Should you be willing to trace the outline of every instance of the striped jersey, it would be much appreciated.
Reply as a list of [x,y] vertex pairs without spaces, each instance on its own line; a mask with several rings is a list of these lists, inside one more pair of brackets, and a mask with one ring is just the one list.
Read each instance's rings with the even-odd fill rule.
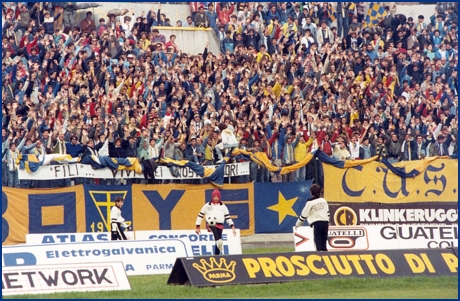
[[230,227],[234,224],[230,216],[227,206],[220,202],[219,203],[215,203],[209,202],[204,205],[200,211],[200,212],[197,217],[196,221],[196,225],[199,226],[201,223],[205,215],[208,217],[208,216],[212,216],[216,218],[217,222],[223,224],[225,220]]

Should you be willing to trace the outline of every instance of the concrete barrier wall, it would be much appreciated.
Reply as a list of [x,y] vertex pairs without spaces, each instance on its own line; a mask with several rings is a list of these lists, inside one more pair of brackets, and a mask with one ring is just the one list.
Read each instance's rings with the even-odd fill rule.
[[212,29],[192,29],[176,27],[153,27],[158,29],[161,34],[165,35],[167,42],[171,34],[176,35],[176,43],[182,51],[188,54],[193,54],[195,55],[203,52],[207,41],[211,42],[207,50],[215,54],[220,52],[219,47],[220,43],[215,33]]

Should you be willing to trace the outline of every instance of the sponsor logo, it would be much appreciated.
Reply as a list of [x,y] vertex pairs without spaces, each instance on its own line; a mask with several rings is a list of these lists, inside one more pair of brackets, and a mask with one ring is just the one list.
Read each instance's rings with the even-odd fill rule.
[[[351,249],[356,250],[368,250],[370,247],[368,229],[363,226],[330,226],[328,230],[327,247],[332,250],[347,250]],[[314,242],[313,228],[304,226],[294,230],[294,242],[296,251],[312,251],[316,250]]]
[[352,208],[344,206],[337,209],[334,214],[334,222],[336,226],[352,226],[357,225],[357,220],[358,222],[357,216],[355,212]]
[[20,245],[12,247],[2,247],[2,267],[8,267],[29,266],[49,264],[74,264],[84,262],[88,264],[93,263],[104,263],[116,261],[122,261],[127,275],[167,274],[171,270],[168,270],[178,257],[189,257],[185,244],[179,240],[160,240],[156,241],[152,240],[147,241],[129,240],[127,241],[118,241],[64,244]]
[[408,204],[405,208],[364,208],[354,209],[349,206],[342,206],[337,208],[334,212],[333,220],[335,226],[349,226],[360,225],[383,224],[393,224],[397,223],[414,224],[450,224],[458,222],[458,209],[454,208],[407,208]]
[[202,264],[195,263],[194,262],[192,266],[200,272],[206,280],[212,283],[227,283],[233,281],[236,277],[235,271],[236,261],[231,261],[227,265],[226,259],[221,257],[219,263],[214,257],[210,257],[209,262],[205,259],[201,259],[200,262]]
[[361,223],[378,222],[378,223],[387,222],[395,223],[402,222],[425,223],[433,223],[458,222],[458,210],[454,209],[450,209],[446,210],[442,208],[440,209],[423,209],[409,208],[407,209],[359,209],[359,218]]
[[198,286],[209,286],[243,284],[275,283],[299,280],[344,277],[402,277],[422,275],[426,276],[457,275],[458,266],[457,249],[419,249],[372,251],[309,252],[233,255],[225,255],[217,257],[200,257],[178,258],[168,280],[167,284],[174,284]]
[[392,260],[384,253],[378,253],[370,255],[324,255],[310,254],[306,256],[304,254],[291,256],[279,255],[273,258],[266,257],[246,258],[242,258],[243,263],[250,278],[279,277],[311,276],[340,275],[364,274],[366,268],[374,274],[381,273],[391,275],[395,273],[395,266]]
[[[344,248],[346,249],[355,247],[358,238],[367,238],[367,230],[363,227],[344,227],[344,229],[339,229],[338,227],[334,227],[334,229],[328,231],[328,238],[329,245],[333,248]],[[365,249],[369,248],[368,247],[368,243],[366,239],[366,244]]]
[[2,267],[2,295],[30,294],[31,293],[36,294],[69,291],[89,291],[131,289],[121,262],[111,262],[109,263],[94,263],[89,265],[85,263],[76,264],[54,265],[27,266],[19,267]]
[[383,226],[380,231],[380,235],[385,239],[390,240],[400,239],[407,240],[421,239],[440,240],[444,240],[449,239],[458,240],[458,227],[446,225],[447,226],[409,226],[403,227],[393,226],[387,225],[389,226]]

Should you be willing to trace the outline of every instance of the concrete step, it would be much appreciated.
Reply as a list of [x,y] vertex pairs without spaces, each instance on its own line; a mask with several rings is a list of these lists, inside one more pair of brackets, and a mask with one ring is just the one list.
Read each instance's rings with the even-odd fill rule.
[[241,239],[242,243],[261,242],[292,242],[293,244],[294,238],[292,233],[276,233],[274,234],[257,234],[246,236],[242,236]]

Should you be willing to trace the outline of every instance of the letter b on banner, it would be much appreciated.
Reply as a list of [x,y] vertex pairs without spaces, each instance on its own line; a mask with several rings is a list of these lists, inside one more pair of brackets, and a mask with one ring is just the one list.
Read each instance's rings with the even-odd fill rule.
[[8,207],[8,199],[5,193],[3,191],[2,193],[2,244],[6,240],[9,234],[9,225],[7,221],[3,216],[6,211]]
[[3,265],[8,267],[13,266],[21,266],[36,265],[37,260],[35,256],[31,253],[27,252],[20,252],[16,253],[4,253],[3,256]]
[[77,232],[76,213],[76,194],[73,192],[67,192],[63,193],[41,194],[33,194],[29,195],[29,233],[73,233]]

